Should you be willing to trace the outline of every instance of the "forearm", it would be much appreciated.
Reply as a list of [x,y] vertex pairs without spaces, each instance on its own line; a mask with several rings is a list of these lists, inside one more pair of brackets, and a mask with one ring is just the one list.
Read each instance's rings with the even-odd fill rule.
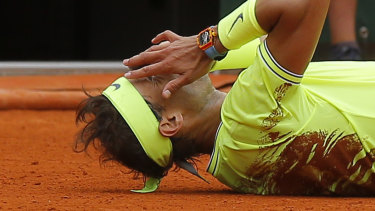
[[218,70],[238,69],[245,68],[246,68],[253,64],[256,54],[256,50],[258,46],[260,43],[260,39],[256,39],[242,46],[238,49],[233,50],[229,51],[225,58],[222,60],[214,62],[216,63],[211,68],[210,72]]
[[238,48],[252,40],[265,34],[268,34],[267,44],[276,60],[284,67],[293,72],[301,75],[310,61],[318,41],[328,8],[330,0],[301,0],[297,1],[291,0],[249,0],[219,22],[218,27],[219,38],[223,46],[230,50]]

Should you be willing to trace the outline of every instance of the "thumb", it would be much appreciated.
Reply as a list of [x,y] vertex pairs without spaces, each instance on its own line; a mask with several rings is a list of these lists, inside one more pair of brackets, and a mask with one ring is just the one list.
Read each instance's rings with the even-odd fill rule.
[[183,86],[186,85],[186,79],[182,76],[179,77],[171,81],[166,84],[163,90],[162,96],[165,98],[168,98],[179,89]]

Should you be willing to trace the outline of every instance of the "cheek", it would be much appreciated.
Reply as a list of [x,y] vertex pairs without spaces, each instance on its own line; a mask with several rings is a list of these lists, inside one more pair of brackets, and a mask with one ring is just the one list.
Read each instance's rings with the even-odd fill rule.
[[152,94],[153,99],[158,103],[160,104],[164,102],[162,101],[166,101],[165,100],[162,96],[162,90],[158,89],[153,89]]
[[181,95],[182,95],[187,98],[193,98],[199,96],[203,91],[204,93],[205,88],[197,81],[195,82],[193,82],[193,83],[186,86],[182,87],[181,91]]

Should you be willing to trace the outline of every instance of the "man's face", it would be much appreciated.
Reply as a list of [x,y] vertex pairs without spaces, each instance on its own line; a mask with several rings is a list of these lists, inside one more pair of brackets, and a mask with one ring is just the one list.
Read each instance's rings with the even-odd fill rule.
[[149,77],[138,79],[131,79],[129,80],[138,91],[142,95],[144,99],[148,101],[152,104],[154,105],[155,104],[162,105],[164,101],[161,95],[163,86],[166,84],[165,76],[151,76],[153,77]]
[[177,77],[177,75],[161,75],[138,79],[131,79],[130,81],[145,99],[154,105],[158,105],[164,109],[179,109],[198,110],[207,103],[206,98],[209,93],[215,91],[208,76],[204,76],[200,79],[190,84],[183,87],[176,92],[172,94],[170,98],[166,99],[162,97],[163,87],[171,80]]

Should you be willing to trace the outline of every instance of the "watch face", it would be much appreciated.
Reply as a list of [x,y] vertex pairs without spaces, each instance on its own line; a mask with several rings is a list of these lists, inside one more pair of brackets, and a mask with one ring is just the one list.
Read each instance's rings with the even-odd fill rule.
[[210,40],[209,32],[207,31],[203,31],[205,32],[201,33],[199,41],[200,43],[200,45],[204,45],[207,44]]

